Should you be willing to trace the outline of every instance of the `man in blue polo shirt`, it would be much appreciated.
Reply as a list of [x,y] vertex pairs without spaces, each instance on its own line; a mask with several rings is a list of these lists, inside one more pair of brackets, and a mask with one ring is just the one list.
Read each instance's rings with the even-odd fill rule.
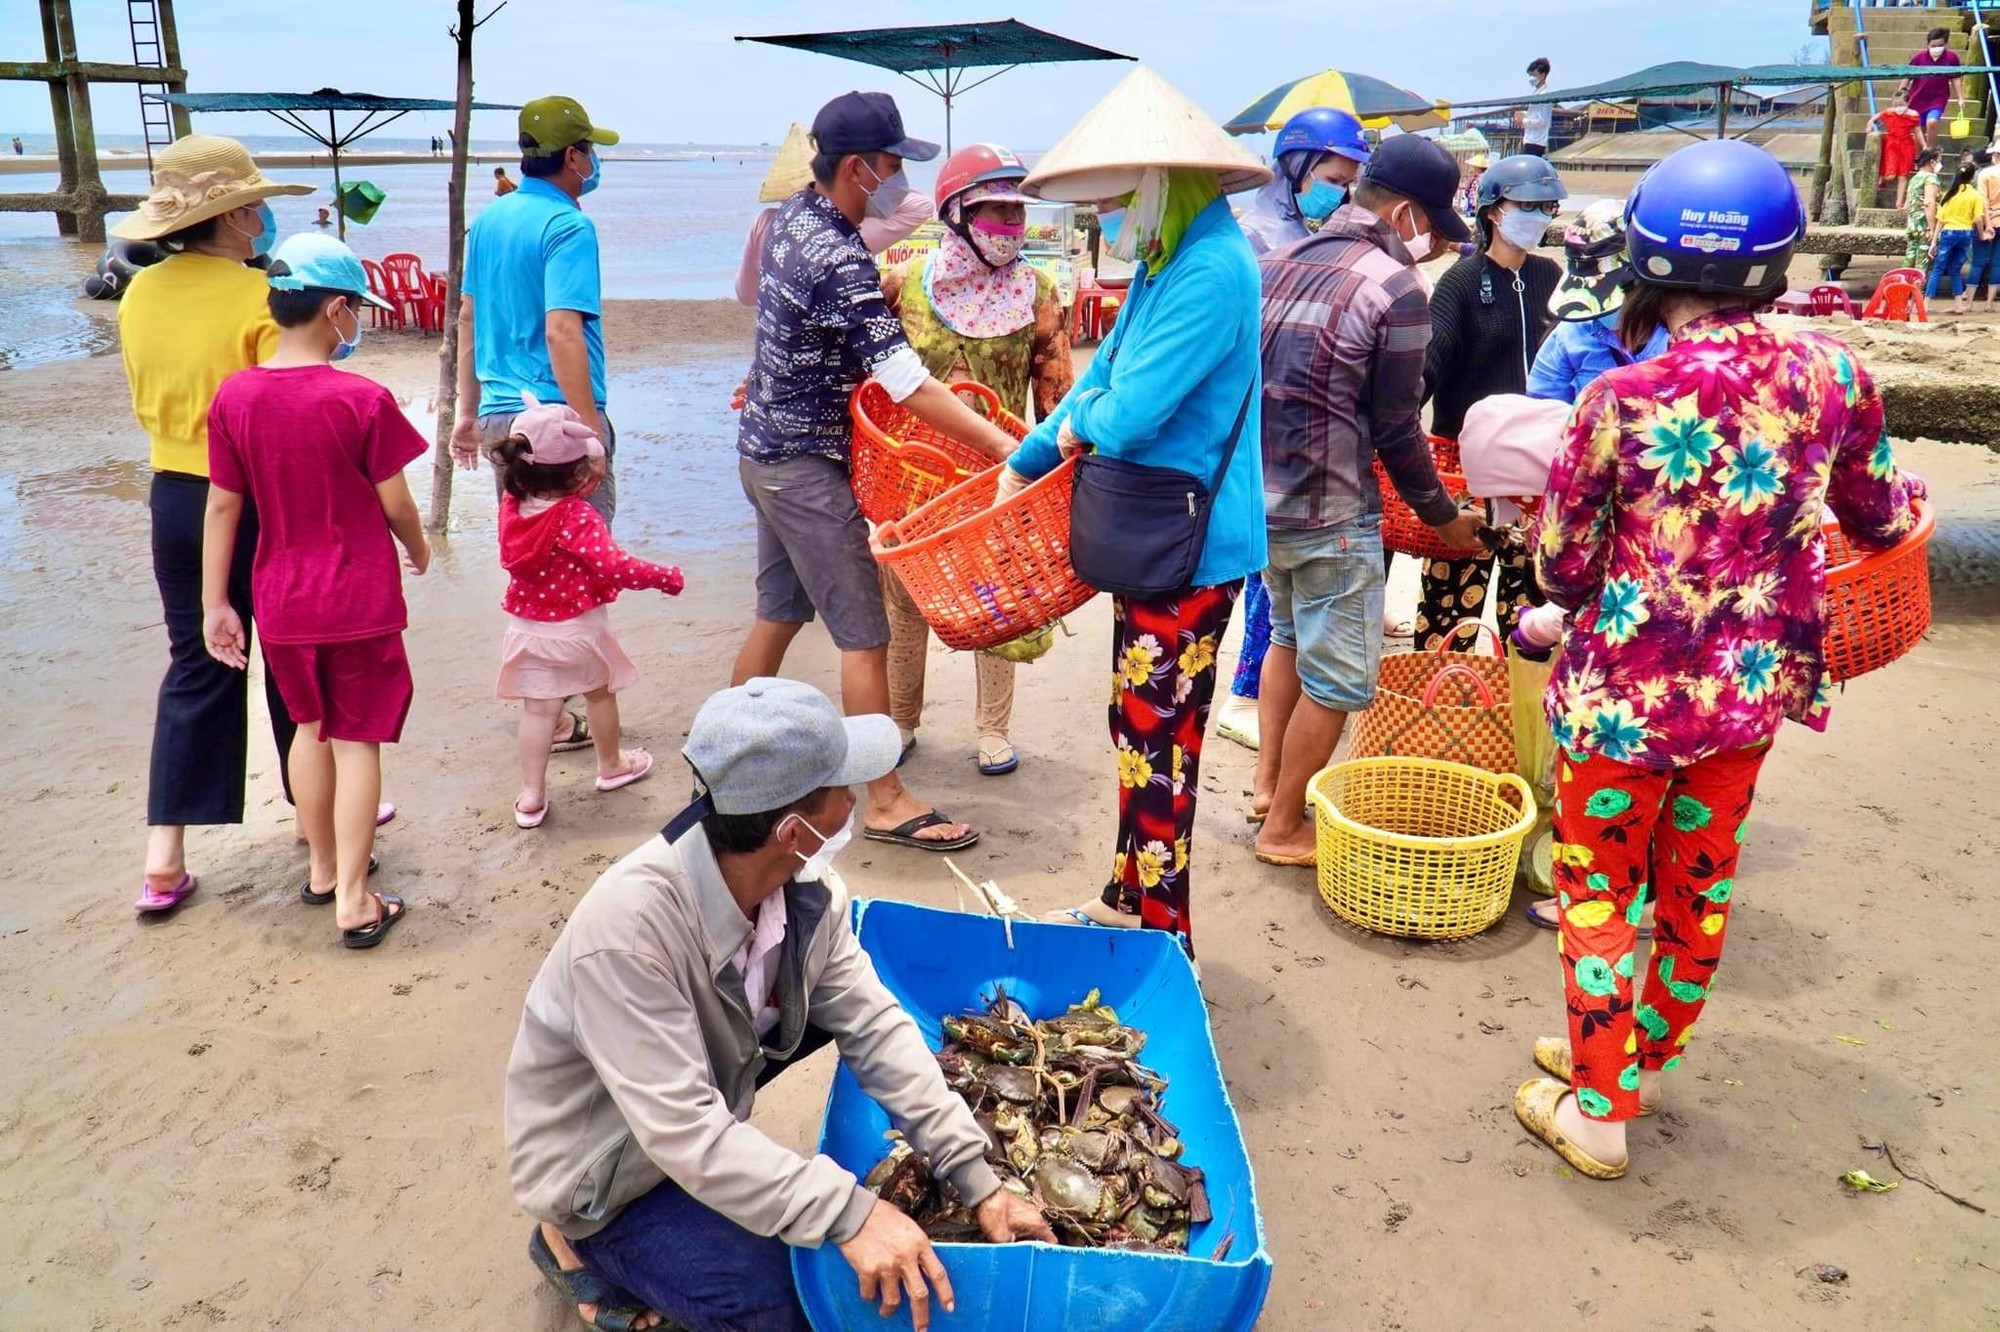
[[616,434],[604,411],[606,400],[598,236],[578,200],[597,187],[601,170],[595,146],[617,144],[619,134],[593,125],[581,105],[569,97],[551,96],[529,102],[519,113],[522,181],[518,189],[486,206],[469,230],[459,322],[458,415],[452,438],[453,455],[461,467],[476,467],[480,455],[510,435],[526,391],[542,402],[562,402],[573,408],[604,442],[606,471],[603,481],[587,498],[609,524],[615,513],[616,487],[611,469]]

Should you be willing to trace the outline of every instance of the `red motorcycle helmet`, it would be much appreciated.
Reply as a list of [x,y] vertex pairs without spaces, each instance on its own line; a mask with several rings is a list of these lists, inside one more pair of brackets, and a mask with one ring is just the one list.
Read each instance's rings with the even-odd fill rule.
[[947,205],[979,185],[1013,186],[1017,188],[983,190],[979,202],[995,201],[1029,203],[1028,197],[1018,192],[1018,184],[1028,176],[1028,170],[1018,157],[1005,147],[988,143],[977,143],[955,151],[939,170],[934,193],[934,202],[940,218],[947,218]]

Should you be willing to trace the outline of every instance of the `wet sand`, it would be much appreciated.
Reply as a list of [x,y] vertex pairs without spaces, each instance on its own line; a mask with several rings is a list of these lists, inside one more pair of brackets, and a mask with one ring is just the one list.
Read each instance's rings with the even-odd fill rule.
[[[554,761],[551,821],[537,834],[511,826],[514,709],[491,699],[501,593],[489,476],[461,477],[453,527],[431,574],[408,584],[418,698],[404,742],[384,762],[402,816],[381,837],[381,886],[413,904],[412,920],[375,953],[343,953],[328,915],[297,903],[305,857],[293,847],[267,735],[253,723],[249,821],[190,838],[202,891],[171,921],[134,923],[148,735],[164,646],[146,552],[145,461],[114,357],[0,375],[0,616],[14,697],[0,778],[13,863],[0,911],[0,966],[10,1010],[0,1054],[0,1323],[8,1328],[574,1328],[529,1265],[501,1162],[499,1087],[522,995],[568,910],[600,870],[658,828],[686,791],[676,752],[698,700],[726,682],[750,590],[749,522],[735,479],[728,395],[747,351],[748,314],[729,305],[615,305],[607,316],[626,544],[685,566],[690,588],[677,601],[630,593],[615,616],[645,679],[622,698],[629,735],[662,758],[660,777],[614,796],[590,795],[588,754]],[[1670,1328],[1972,1328],[2000,1319],[1993,1222],[1909,1181],[1894,1193],[1850,1197],[1836,1178],[1854,1167],[1895,1178],[1868,1139],[1959,1196],[2000,1208],[1992,891],[2000,870],[1983,783],[2000,735],[2000,458],[1981,448],[1917,442],[1903,454],[1939,497],[1938,616],[1932,638],[1901,664],[1846,688],[1827,736],[1788,727],[1770,764],[1744,858],[1728,963],[1665,1115],[1634,1130],[1634,1173],[1614,1186],[1576,1179],[1519,1131],[1507,1107],[1535,1036],[1561,1029],[1553,941],[1513,914],[1476,941],[1426,946],[1361,935],[1328,916],[1303,873],[1256,866],[1243,820],[1252,756],[1211,738],[1195,858],[1196,932],[1221,1055],[1251,1148],[1276,1274],[1263,1324],[1267,1329],[1571,1327],[1633,1318]],[[1112,813],[1113,767],[1101,726],[1109,609],[1100,599],[1071,620],[1079,634],[1020,675],[1017,776],[976,776],[967,663],[936,653],[929,724],[905,774],[916,791],[987,831],[965,868],[995,876],[1032,911],[1077,902],[1103,880]],[[857,893],[953,905],[948,876],[931,857],[855,845],[842,864]],[[372,332],[352,366],[390,384],[421,418],[437,377],[434,343]],[[770,1088],[756,1122],[795,1149],[815,1140],[830,1055]],[[792,673],[832,689],[835,654],[816,629],[794,650]],[[1819,1262],[1847,1269],[1842,1285],[1811,1277]]]

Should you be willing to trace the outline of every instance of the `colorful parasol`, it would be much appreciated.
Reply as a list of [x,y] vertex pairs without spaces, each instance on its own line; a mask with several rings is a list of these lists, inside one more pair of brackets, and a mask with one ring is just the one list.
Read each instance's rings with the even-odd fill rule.
[[1348,111],[1360,118],[1369,128],[1380,129],[1392,124],[1409,131],[1446,126],[1449,120],[1449,109],[1409,90],[1371,76],[1330,69],[1277,86],[1234,115],[1224,126],[1232,134],[1251,134],[1277,130],[1295,113],[1314,107],[1330,107]]

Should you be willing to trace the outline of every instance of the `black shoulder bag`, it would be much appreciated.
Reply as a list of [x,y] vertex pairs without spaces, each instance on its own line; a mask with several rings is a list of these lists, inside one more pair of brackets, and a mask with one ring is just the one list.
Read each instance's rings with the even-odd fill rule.
[[1214,496],[1226,477],[1257,386],[1252,382],[1238,413],[1212,486],[1186,471],[1089,454],[1080,457],[1074,473],[1070,520],[1070,551],[1073,567],[1084,582],[1100,590],[1140,600],[1159,600],[1191,585],[1205,543]]

